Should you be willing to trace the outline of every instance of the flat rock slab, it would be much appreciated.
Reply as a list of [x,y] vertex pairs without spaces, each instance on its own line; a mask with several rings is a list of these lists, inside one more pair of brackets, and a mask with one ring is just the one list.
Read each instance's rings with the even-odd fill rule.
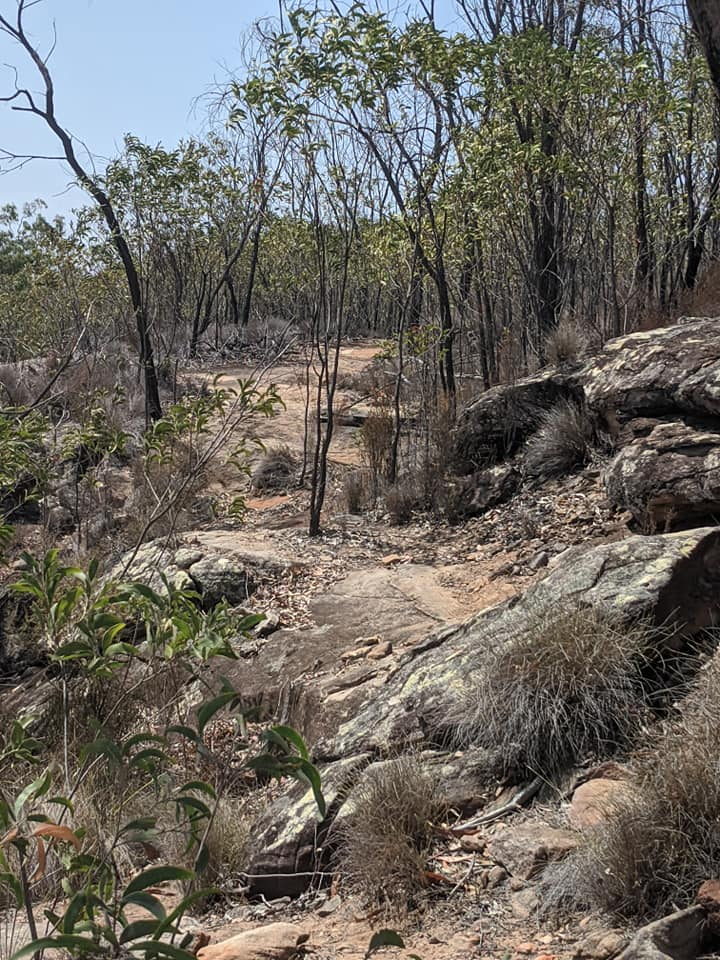
[[578,835],[572,831],[551,827],[543,823],[529,822],[523,824],[507,826],[497,831],[495,835],[488,840],[486,852],[512,876],[527,880],[539,875],[548,863],[561,860],[578,847],[579,840]]
[[201,948],[197,954],[198,960],[289,960],[298,953],[298,948],[309,939],[300,926],[279,922],[242,932],[227,940]]
[[372,568],[354,571],[311,602],[310,612],[317,626],[331,626],[338,643],[338,653],[362,637],[376,637],[380,640],[397,643],[424,635],[437,626],[454,619],[463,619],[462,611],[455,597],[438,583],[436,571],[431,567],[418,564],[403,564],[389,569]]
[[659,625],[675,625],[682,636],[711,626],[720,610],[720,528],[706,528],[662,536],[636,536],[588,549],[581,547],[569,549],[550,567],[547,576],[524,594],[474,616],[460,626],[439,631],[413,647],[368,703],[354,716],[341,725],[336,736],[318,746],[318,756],[329,760],[367,751],[387,754],[405,744],[424,743],[429,728],[442,732],[442,719],[454,701],[483,676],[490,655],[525,632],[535,610],[569,602],[609,608],[630,621],[642,616]]
[[[353,789],[370,762],[381,763],[409,748],[427,756],[444,737],[443,720],[457,699],[483,677],[492,652],[515,641],[529,629],[538,608],[553,608],[565,602],[608,608],[630,621],[641,616],[659,625],[676,627],[671,641],[681,647],[683,637],[710,626],[720,612],[720,528],[709,528],[662,536],[634,537],[588,549],[568,549],[548,570],[548,575],[519,598],[514,598],[479,614],[460,625],[431,633],[408,649],[383,680],[374,679],[372,694],[356,702],[357,709],[313,749],[330,810],[321,823],[311,793],[297,784],[272,804],[253,831],[254,852],[248,870],[252,891],[271,898],[301,893],[325,860],[324,842],[331,835],[337,817],[343,818],[352,808]],[[494,838],[496,859],[509,871],[523,877],[531,875],[545,863],[566,854],[578,841],[573,833],[534,824],[527,835],[513,841],[510,830],[504,840],[498,830]],[[458,787],[451,801],[462,804],[484,799],[494,771],[493,757],[468,751],[466,755],[428,757],[440,782]],[[666,628],[657,641],[665,645],[670,642]],[[364,603],[371,603],[371,594],[364,594]],[[345,637],[339,650],[348,649]]]

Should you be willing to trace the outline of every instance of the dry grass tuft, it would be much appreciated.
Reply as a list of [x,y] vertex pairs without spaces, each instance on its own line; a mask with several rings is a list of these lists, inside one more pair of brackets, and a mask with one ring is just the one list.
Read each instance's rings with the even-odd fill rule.
[[529,476],[545,479],[564,475],[588,463],[592,456],[595,430],[588,411],[582,406],[572,401],[561,401],[548,411],[541,417],[538,429],[528,441],[526,446],[525,469]]
[[585,343],[576,323],[565,320],[560,323],[548,337],[545,343],[545,349],[547,361],[558,366],[575,363],[580,359],[585,349]]
[[293,483],[298,466],[297,459],[288,446],[284,445],[274,448],[268,449],[263,455],[255,467],[252,474],[252,486],[258,491],[271,491],[284,490]]
[[365,470],[353,470],[345,474],[343,481],[343,494],[348,513],[355,515],[361,514],[372,498],[371,494],[372,480]]
[[540,775],[551,779],[591,755],[606,755],[635,737],[646,714],[647,695],[644,671],[654,631],[642,623],[630,626],[608,610],[571,605],[558,608],[540,608],[529,619],[527,630],[511,643],[500,646],[489,655],[481,680],[458,702],[444,721],[462,744],[472,743],[496,753],[503,773],[521,777]]
[[396,484],[387,487],[384,493],[385,507],[393,522],[401,525],[410,522],[415,511],[423,505],[418,493],[418,489],[412,477],[403,477],[398,480]]
[[568,905],[610,912],[620,917],[641,920],[652,918],[693,903],[700,883],[717,875],[720,845],[720,658],[715,657],[686,699],[681,717],[667,723],[636,761],[634,777],[627,798],[615,806],[606,821],[590,834],[574,856],[548,873],[544,884],[548,906]]
[[392,911],[402,912],[413,904],[426,888],[424,872],[431,841],[433,821],[442,813],[434,780],[416,756],[406,755],[371,766],[352,792],[350,812],[345,816],[339,829],[336,857],[339,870],[348,889],[365,901]]

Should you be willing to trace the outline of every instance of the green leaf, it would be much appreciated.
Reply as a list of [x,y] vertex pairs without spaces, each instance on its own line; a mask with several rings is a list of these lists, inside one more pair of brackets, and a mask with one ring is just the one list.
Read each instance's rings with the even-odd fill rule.
[[129,894],[170,881],[188,881],[193,879],[193,872],[177,867],[163,865],[149,868],[133,879],[123,892],[123,901],[127,898]]
[[[267,739],[271,738],[280,745],[286,747],[282,740],[286,741],[295,746],[302,759],[309,760],[309,754],[304,741],[300,734],[292,728],[288,726],[277,725],[266,731],[264,735]],[[283,738],[278,742],[277,737]]]
[[196,960],[195,956],[187,951],[168,943],[152,940],[148,941],[143,941],[130,945],[129,949],[132,951],[144,951],[147,958],[162,957],[170,958],[170,960]]
[[194,743],[198,743],[200,739],[197,732],[188,726],[182,725],[174,725],[167,728],[167,734],[174,733],[187,739]]
[[124,944],[132,940],[136,940],[141,937],[152,937],[158,928],[158,921],[154,919],[144,919],[130,922],[123,930],[119,938],[119,943]]
[[198,711],[198,730],[201,735],[209,720],[220,710],[233,700],[237,699],[238,695],[236,691],[232,690],[221,694],[204,704]]
[[186,783],[179,788],[181,793],[193,790],[207,794],[213,800],[217,799],[216,793],[213,787],[209,783],[202,781],[191,781]]
[[160,900],[155,896],[145,891],[137,891],[122,898],[122,907],[132,904],[145,909],[162,922],[166,919],[167,914],[164,906]]
[[379,950],[385,947],[395,947],[404,948],[405,944],[403,939],[395,930],[389,929],[383,929],[373,934],[369,944],[365,956],[366,960]]
[[30,799],[36,799],[44,795],[50,788],[52,781],[51,771],[48,768],[40,777],[24,788],[15,800],[14,809],[15,819],[19,816],[23,809],[26,803]]
[[[10,960],[21,960],[26,957],[31,957],[35,954],[47,949],[64,949],[72,952],[77,951],[92,953],[97,951],[97,945],[93,940],[78,936],[63,934],[56,935],[37,939],[25,945],[11,956]],[[185,956],[180,960],[186,960]]]

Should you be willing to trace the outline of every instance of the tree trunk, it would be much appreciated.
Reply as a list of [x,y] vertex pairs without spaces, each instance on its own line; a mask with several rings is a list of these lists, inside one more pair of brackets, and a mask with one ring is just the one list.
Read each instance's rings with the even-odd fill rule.
[[718,99],[720,99],[720,5],[717,0],[687,0],[687,5],[690,16],[703,48]]

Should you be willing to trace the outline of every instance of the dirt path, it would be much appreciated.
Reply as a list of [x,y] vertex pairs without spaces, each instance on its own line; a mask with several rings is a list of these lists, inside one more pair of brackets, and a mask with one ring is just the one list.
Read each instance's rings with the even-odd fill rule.
[[[306,388],[304,363],[300,357],[282,361],[265,375],[264,383],[275,385],[284,404],[271,419],[257,419],[254,423],[259,438],[267,447],[286,445],[295,453],[302,455],[304,428]],[[358,395],[343,387],[370,365],[380,346],[375,342],[362,342],[342,347],[340,352],[338,386],[335,407],[338,412],[342,412],[358,399]],[[335,423],[330,459],[335,463],[353,465],[360,462],[355,428]],[[238,364],[208,371],[209,377],[216,378],[218,387],[232,388],[239,378],[244,379],[254,375],[256,369]]]

